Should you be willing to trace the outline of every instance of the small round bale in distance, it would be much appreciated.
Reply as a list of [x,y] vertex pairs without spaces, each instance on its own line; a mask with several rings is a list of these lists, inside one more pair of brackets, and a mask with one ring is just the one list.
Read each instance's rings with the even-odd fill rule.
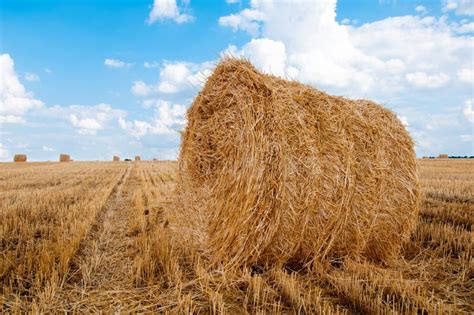
[[113,161],[120,161],[120,157],[116,155],[113,156]]
[[134,160],[137,161],[141,161],[141,157],[139,156],[135,156]]
[[402,241],[408,238],[414,227],[419,207],[419,190],[413,141],[395,114],[379,105],[367,100],[351,100],[326,94],[309,86],[260,73],[248,61],[225,59],[217,66],[187,113],[188,124],[183,133],[180,151],[177,196],[178,207],[174,227],[198,244],[214,263],[224,262],[229,266],[269,263],[305,262],[315,259],[351,258],[378,261],[390,260],[398,254]]
[[18,154],[14,155],[14,162],[27,162],[27,155],[23,154]]
[[59,161],[62,162],[69,162],[71,161],[70,156],[71,155],[65,154],[60,154],[60,156]]

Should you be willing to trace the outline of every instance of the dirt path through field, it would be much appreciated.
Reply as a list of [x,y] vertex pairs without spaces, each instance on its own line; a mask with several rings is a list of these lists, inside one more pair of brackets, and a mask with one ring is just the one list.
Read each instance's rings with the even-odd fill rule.
[[92,297],[97,292],[105,293],[110,292],[118,292],[132,287],[130,274],[133,273],[133,262],[130,252],[132,240],[130,236],[130,217],[134,214],[130,211],[132,199],[133,186],[136,164],[131,164],[123,177],[108,200],[96,223],[92,228],[82,247],[71,264],[72,268],[71,275],[62,288],[63,301],[65,309],[94,312],[102,306],[90,303],[86,300],[96,300]]

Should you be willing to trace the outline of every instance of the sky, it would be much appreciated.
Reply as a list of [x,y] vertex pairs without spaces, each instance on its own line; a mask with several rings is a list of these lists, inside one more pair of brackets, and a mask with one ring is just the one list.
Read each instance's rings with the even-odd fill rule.
[[179,150],[180,134],[186,123],[185,113],[221,56],[230,55],[248,59],[262,71],[308,84],[332,94],[346,97],[371,99],[394,111],[415,140],[417,156],[433,156],[443,153],[454,155],[474,155],[474,0],[432,0],[428,1],[380,0],[253,0],[249,1],[227,0],[86,0],[0,0],[0,161],[11,161],[14,154],[25,153],[30,161],[57,160],[59,153],[69,153],[74,160],[111,160],[114,154],[124,158],[141,155],[142,159],[175,159]]

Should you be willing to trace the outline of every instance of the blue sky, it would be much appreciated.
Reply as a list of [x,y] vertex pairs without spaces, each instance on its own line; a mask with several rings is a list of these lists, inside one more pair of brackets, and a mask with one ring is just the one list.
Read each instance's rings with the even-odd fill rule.
[[474,155],[474,97],[473,93],[474,75],[474,2],[470,0],[394,1],[272,0],[234,1],[230,0],[200,1],[153,0],[147,1],[104,0],[100,1],[0,0],[0,160],[10,161],[14,153],[27,153],[30,160],[56,160],[59,153],[69,153],[77,160],[110,160],[115,153],[125,158],[138,154],[145,158],[175,158],[180,141],[178,132],[185,124],[184,113],[221,55],[229,53],[250,59],[261,70],[307,83],[330,93],[355,98],[368,98],[378,101],[397,113],[415,139],[418,156],[445,153],[456,155]]

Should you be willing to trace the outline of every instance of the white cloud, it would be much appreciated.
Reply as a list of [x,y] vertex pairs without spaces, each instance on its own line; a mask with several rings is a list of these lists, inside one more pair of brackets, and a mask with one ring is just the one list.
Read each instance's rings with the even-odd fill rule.
[[474,15],[474,1],[470,0],[443,0],[444,4],[443,9],[445,11],[453,11],[458,15],[467,15],[471,16]]
[[240,3],[240,0],[224,0],[227,2],[225,3],[231,4]]
[[265,20],[265,15],[261,11],[252,9],[245,9],[237,14],[233,14],[226,16],[220,17],[218,21],[221,26],[227,26],[231,27],[234,31],[241,30],[245,31],[254,36],[256,36],[259,32],[260,24],[258,23]]
[[110,59],[108,58],[104,60],[104,65],[108,67],[115,68],[124,68],[129,67],[133,64],[129,63],[127,63],[123,61],[116,59]]
[[453,30],[457,33],[461,34],[472,33],[474,32],[474,22],[466,22],[458,25],[455,23],[453,23]]
[[406,76],[407,81],[417,87],[426,88],[437,88],[446,84],[449,80],[449,76],[443,73],[436,74],[430,75],[424,72],[419,71],[412,73],[407,73]]
[[144,62],[144,67],[148,69],[157,68],[161,67],[160,66],[160,63],[155,61],[151,61],[153,62]]
[[4,124],[8,123],[13,124],[21,124],[26,122],[23,117],[19,116],[11,115],[0,115],[0,124]]
[[474,123],[474,99],[469,99],[465,101],[465,105],[463,111],[464,116],[469,122]]
[[474,134],[467,134],[459,136],[461,137],[461,141],[466,142],[474,142]]
[[210,74],[214,64],[209,62],[199,63],[194,63],[177,61],[175,62],[165,62],[160,72],[159,81],[155,84],[148,84],[140,80],[133,82],[132,89],[132,93],[137,96],[147,96],[153,94],[176,94],[182,92],[196,91],[205,81]]
[[42,148],[43,151],[49,152],[53,152],[57,151],[53,148],[43,145]]
[[22,116],[28,111],[32,109],[43,107],[43,102],[34,98],[32,94],[26,90],[19,80],[14,68],[14,62],[9,54],[0,54],[0,77],[2,78],[0,81],[0,120],[11,123],[16,122],[24,122]]
[[54,117],[55,118],[67,119],[75,129],[77,133],[87,135],[95,135],[98,131],[106,129],[111,122],[121,117],[125,116],[125,111],[114,109],[111,105],[102,103],[94,106],[72,105],[67,107],[59,106],[47,107],[42,114]]
[[9,156],[9,152],[5,145],[4,146],[1,142],[0,145],[0,159],[2,160],[6,160]]
[[[473,41],[471,21],[454,19],[447,15],[437,17],[427,16],[427,7],[415,6],[414,15],[394,16],[359,25],[348,16],[340,22],[336,19],[336,0],[296,0],[288,1],[266,0],[252,0],[247,7],[219,19],[220,25],[249,33],[252,38],[239,46],[231,45],[222,53],[250,59],[261,70],[285,75],[331,93],[356,98],[369,98],[384,104],[398,113],[401,121],[406,125],[410,122],[409,129],[416,139],[421,152],[432,152],[444,147],[456,150],[465,150],[460,141],[454,144],[461,134],[466,133],[466,124],[462,124],[459,107],[447,106],[451,102],[456,102],[472,95],[472,87],[462,82],[471,82]],[[403,113],[400,108],[421,108],[415,113]],[[443,114],[434,114],[440,110]],[[431,117],[426,119],[418,117]]]
[[27,72],[26,74],[25,72],[25,77],[24,75],[25,80],[30,81],[39,81],[40,79],[38,75],[34,73]]
[[149,86],[144,82],[140,80],[138,81],[134,81],[131,89],[132,93],[137,96],[146,96],[150,94],[153,90],[153,88]]
[[418,13],[423,15],[427,13],[427,11],[426,7],[423,6],[423,5],[419,5],[415,7],[415,11]]
[[406,116],[397,115],[397,117],[400,121],[405,127],[409,127],[409,125],[408,120]]
[[[190,15],[179,12],[183,10],[183,6],[179,7],[176,0],[154,0],[153,7],[151,11],[147,20],[147,24],[151,24],[159,20],[162,21],[168,19],[170,19],[179,24],[193,21],[194,17]],[[183,1],[182,2],[187,5],[188,1]]]
[[[285,1],[273,1],[253,0],[247,9],[253,12],[254,18],[248,14],[244,14],[245,9],[238,13],[220,18],[220,24],[252,34],[259,34],[253,40],[267,40],[281,43],[286,53],[285,64],[281,66],[282,58],[274,58],[272,68],[289,70],[298,76],[294,78],[332,92],[353,97],[368,97],[382,99],[392,98],[422,86],[431,88],[440,87],[447,83],[451,77],[456,76],[455,69],[459,69],[463,61],[472,59],[472,37],[455,35],[460,24],[448,23],[445,18],[411,16],[392,17],[358,26],[339,24],[336,19],[336,0],[307,1],[303,0]],[[249,54],[256,50],[244,49],[250,42],[240,47],[234,47],[233,53],[244,52],[244,56],[252,60]],[[261,60],[265,60],[265,51],[261,50],[259,55]],[[271,50],[266,50],[270,56],[275,53]],[[229,18],[226,23],[222,23],[222,18]],[[269,68],[266,62],[264,67]]]
[[457,73],[457,75],[459,79],[460,80],[467,83],[474,84],[474,70],[471,68],[462,68],[464,69],[460,69]]
[[52,70],[48,68],[44,68],[44,72],[48,73],[46,74],[51,74],[52,72]]
[[159,99],[151,99],[145,101],[147,107],[153,107],[155,112],[153,119],[149,121],[136,120],[130,121],[126,121],[124,118],[120,117],[118,121],[121,128],[127,131],[132,136],[138,139],[148,134],[165,135],[174,133],[185,125],[185,118],[186,107],[179,104],[172,104],[166,101]]
[[265,38],[260,39],[252,39],[250,42],[243,46],[242,50],[238,50],[235,46],[231,45],[222,53],[223,57],[229,55],[235,57],[248,57],[252,63],[263,71],[272,74],[282,77],[292,71],[286,68],[286,54],[285,45],[279,41],[275,41]]

